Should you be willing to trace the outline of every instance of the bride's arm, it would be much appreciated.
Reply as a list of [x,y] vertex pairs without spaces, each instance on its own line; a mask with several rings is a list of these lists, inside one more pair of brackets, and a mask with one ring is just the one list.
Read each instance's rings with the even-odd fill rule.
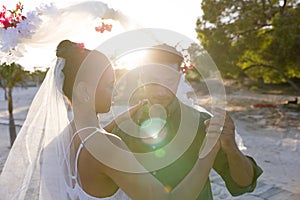
[[[203,158],[199,158],[196,162],[192,169],[189,173],[172,191],[172,198],[170,199],[197,199],[197,198],[202,190],[203,187],[206,182],[209,175],[211,169],[212,169],[216,156],[220,149],[220,142],[215,139],[216,138],[211,138],[207,137],[206,144],[207,146],[212,145],[213,147]],[[201,151],[200,154],[202,153]]]
[[[182,182],[178,185],[169,193],[162,184],[156,178],[146,171],[144,167],[141,165],[130,151],[122,140],[114,135],[107,133],[99,133],[85,143],[85,146],[90,153],[93,152],[92,154],[101,164],[101,171],[106,174],[125,192],[133,199],[180,199],[195,199],[201,191],[206,181],[213,164],[216,155],[219,149],[219,145],[216,145],[208,155],[202,159],[198,159],[196,163],[188,175],[184,178]],[[130,167],[130,173],[122,171],[126,165]],[[143,172],[145,173],[138,173]]]
[[86,141],[84,145],[89,152],[95,158],[99,161],[101,168],[101,172],[107,175],[129,196],[133,199],[143,199],[147,200],[162,199],[168,199],[168,196],[170,196],[164,188],[164,186],[141,165],[130,151],[123,141],[118,137],[112,134],[108,133],[100,133],[93,136],[90,140]]

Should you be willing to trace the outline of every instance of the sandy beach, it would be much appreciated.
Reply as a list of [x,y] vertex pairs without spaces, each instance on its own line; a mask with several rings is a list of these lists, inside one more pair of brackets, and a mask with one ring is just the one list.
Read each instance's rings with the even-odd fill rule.
[[[295,199],[300,199],[300,172],[299,168],[300,164],[300,105],[285,105],[284,101],[290,97],[285,96],[257,94],[248,92],[233,92],[227,96],[228,104],[227,109],[234,119],[238,131],[242,138],[244,144],[247,149],[242,151],[246,154],[252,156],[262,168],[265,171],[259,179],[259,183],[266,185],[271,185],[297,195]],[[29,88],[15,88],[13,92],[14,104],[14,115],[17,126],[17,130],[19,130],[26,116],[30,104],[38,88],[31,87]],[[7,101],[4,100],[4,92],[0,89],[0,173],[4,164],[8,154],[10,144],[9,139],[8,122]],[[219,199],[243,199],[243,197],[232,198],[227,196]],[[269,107],[266,105],[274,105],[277,107]],[[287,196],[280,199],[289,199]]]

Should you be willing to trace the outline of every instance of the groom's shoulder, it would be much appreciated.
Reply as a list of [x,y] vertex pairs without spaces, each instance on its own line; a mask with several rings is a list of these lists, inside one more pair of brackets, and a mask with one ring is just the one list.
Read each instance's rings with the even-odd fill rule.
[[211,118],[212,115],[204,108],[198,105],[187,105],[181,102],[180,105],[180,106],[182,110],[183,111],[187,113],[189,113],[189,115],[194,117],[195,118],[199,118],[200,121],[204,121]]

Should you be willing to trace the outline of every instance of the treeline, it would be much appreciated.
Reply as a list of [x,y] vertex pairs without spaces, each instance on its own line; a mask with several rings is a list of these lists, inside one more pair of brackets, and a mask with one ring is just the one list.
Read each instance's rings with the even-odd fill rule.
[[[208,52],[215,62],[223,77],[228,78],[248,78],[266,83],[289,83],[294,89],[300,93],[300,89],[294,80],[299,80],[300,76],[300,1],[298,0],[232,0],[202,0],[203,15],[197,20],[196,27],[197,34],[202,46]],[[196,50],[192,46],[192,51]]]
[[0,66],[0,86],[4,91],[4,97],[7,102],[8,109],[9,115],[9,123],[10,141],[11,145],[13,144],[16,137],[16,132],[13,114],[13,97],[12,92],[14,87],[19,86],[25,87],[34,85],[37,86],[42,82],[45,76],[46,72],[47,71],[36,70],[33,72],[26,71],[22,66],[16,63],[6,64],[8,63],[2,63]]
[[7,89],[12,88],[16,86],[24,87],[33,86],[39,86],[45,77],[47,70],[41,70],[37,68],[32,72],[24,69],[22,66],[16,63],[6,64],[8,63],[4,63],[0,64],[0,87],[5,90],[5,99],[7,99]]

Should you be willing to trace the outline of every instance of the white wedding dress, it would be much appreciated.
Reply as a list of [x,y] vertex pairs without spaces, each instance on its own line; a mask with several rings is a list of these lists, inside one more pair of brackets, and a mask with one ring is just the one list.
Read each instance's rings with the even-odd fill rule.
[[[72,143],[74,136],[84,129],[82,129],[74,133],[75,134],[70,133],[71,128],[67,128],[65,132],[61,135],[62,137],[69,138],[70,144],[68,148],[70,148],[69,154],[66,155],[63,163],[64,167],[60,168],[66,170],[63,172],[65,176],[65,185],[67,189],[67,195],[69,199],[80,200],[100,200],[98,199],[105,200],[130,200],[130,199],[126,194],[124,191],[119,188],[112,196],[100,198],[91,196],[83,190],[78,179],[78,160],[82,149],[85,142],[89,139],[95,134],[102,134],[101,131],[97,128],[89,127],[91,128],[84,128],[86,129],[90,129],[95,130],[91,132],[91,133],[86,139],[82,141],[76,153],[74,150],[75,148]],[[72,180],[72,182],[69,181]],[[101,188],[98,189],[101,190]]]

